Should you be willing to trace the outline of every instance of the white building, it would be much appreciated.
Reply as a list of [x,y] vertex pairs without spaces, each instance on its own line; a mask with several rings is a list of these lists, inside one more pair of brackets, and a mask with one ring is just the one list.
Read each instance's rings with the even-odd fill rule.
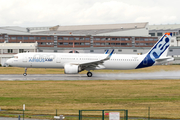
[[18,43],[9,43],[3,42],[5,43],[0,43],[0,63],[3,67],[5,64],[6,60],[10,58],[14,55],[19,53],[28,52],[37,52],[37,43],[20,43],[22,42]]
[[149,35],[151,35],[153,37],[158,37],[160,38],[163,34],[167,32],[171,32],[173,33],[172,36],[173,34],[171,41],[171,46],[173,47],[180,46],[180,35],[179,37],[180,33],[180,24],[163,24],[165,25],[161,24],[163,25],[149,25]]
[[172,32],[173,34],[171,35],[176,36],[180,35],[180,24],[162,24],[160,25],[149,25],[149,34],[153,37],[161,37],[164,33],[168,32]]

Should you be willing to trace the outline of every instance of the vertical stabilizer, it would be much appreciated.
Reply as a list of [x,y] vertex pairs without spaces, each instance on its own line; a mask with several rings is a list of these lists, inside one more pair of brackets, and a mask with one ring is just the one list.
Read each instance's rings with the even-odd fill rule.
[[155,62],[155,60],[159,58],[166,57],[167,55],[168,49],[170,45],[170,41],[171,39],[172,33],[165,33],[157,42],[145,56],[145,57],[141,63],[136,67],[136,69],[139,68],[147,67],[152,66]]

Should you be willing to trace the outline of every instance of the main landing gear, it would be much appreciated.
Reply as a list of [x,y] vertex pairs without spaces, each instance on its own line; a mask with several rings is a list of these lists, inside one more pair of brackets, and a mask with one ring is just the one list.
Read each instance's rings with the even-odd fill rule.
[[87,76],[90,77],[92,77],[93,73],[92,75],[92,72],[87,72]]
[[26,71],[27,73],[27,68],[25,68],[25,73],[22,74],[25,76],[27,75]]

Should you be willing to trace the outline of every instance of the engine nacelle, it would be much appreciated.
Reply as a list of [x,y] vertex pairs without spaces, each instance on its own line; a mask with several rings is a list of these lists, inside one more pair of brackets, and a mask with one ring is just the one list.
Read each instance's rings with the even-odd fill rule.
[[67,74],[79,74],[77,73],[81,72],[81,67],[79,65],[75,65],[67,64],[64,66],[64,73]]

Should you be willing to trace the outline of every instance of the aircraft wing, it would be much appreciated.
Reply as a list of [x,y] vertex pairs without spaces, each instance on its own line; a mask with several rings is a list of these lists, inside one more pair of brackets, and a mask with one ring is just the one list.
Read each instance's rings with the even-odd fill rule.
[[[80,65],[83,69],[90,68],[94,67],[92,68],[97,67],[104,67],[102,65],[104,61],[109,60],[111,57],[114,51],[114,48],[112,51],[106,58],[95,61],[90,62],[80,63],[79,64],[73,63],[76,65]],[[72,62],[71,64],[73,64]]]

